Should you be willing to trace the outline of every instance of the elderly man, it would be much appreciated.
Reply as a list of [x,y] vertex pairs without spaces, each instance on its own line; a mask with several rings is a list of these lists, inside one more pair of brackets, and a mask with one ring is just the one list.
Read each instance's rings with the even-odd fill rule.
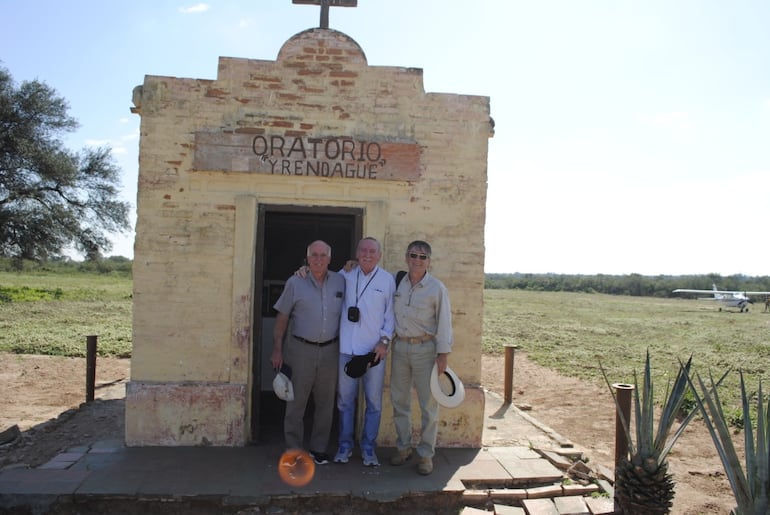
[[397,452],[390,461],[392,465],[403,465],[412,456],[411,391],[413,385],[417,393],[421,415],[420,440],[416,449],[418,455],[417,472],[423,475],[432,474],[438,424],[438,404],[431,392],[430,379],[433,366],[437,366],[439,374],[443,374],[447,367],[448,355],[451,351],[453,338],[450,301],[445,285],[428,272],[431,256],[431,247],[426,241],[417,240],[408,245],[405,257],[409,274],[399,283],[395,294],[396,336],[393,342],[390,386],[397,440]]
[[[328,270],[331,258],[331,247],[323,241],[317,240],[307,247],[307,257],[309,272],[305,277],[293,276],[289,278],[280,297],[274,306],[278,313],[273,335],[274,346],[271,358],[272,365],[277,371],[284,362],[292,368],[292,380],[294,391],[294,401],[287,402],[284,421],[284,436],[288,448],[304,448],[304,415],[309,397],[312,393],[315,407],[312,430],[309,442],[309,450],[317,464],[325,464],[329,462],[327,450],[332,426],[339,353],[339,324],[344,299],[345,281],[341,274]],[[287,327],[293,328],[287,336]]]
[[[368,236],[358,243],[356,254],[359,266],[349,271],[342,271],[346,284],[345,302],[340,323],[340,344],[337,405],[339,412],[339,446],[334,461],[338,463],[348,463],[354,444],[354,418],[359,382],[363,382],[365,399],[364,423],[359,444],[364,466],[380,466],[375,450],[381,416],[385,366],[384,361],[387,355],[389,342],[394,330],[393,296],[395,289],[394,276],[377,266],[383,253],[379,241]],[[363,368],[361,377],[353,377],[344,369],[355,356],[363,356],[371,353],[373,366]]]

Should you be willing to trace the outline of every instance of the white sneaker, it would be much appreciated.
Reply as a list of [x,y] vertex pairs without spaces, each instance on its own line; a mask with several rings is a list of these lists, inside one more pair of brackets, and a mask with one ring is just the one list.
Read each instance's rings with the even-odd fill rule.
[[380,464],[374,450],[368,449],[362,451],[362,458],[364,466],[375,467],[379,467]]
[[338,451],[334,458],[334,463],[348,463],[349,459],[352,454],[352,450],[348,448],[341,446]]

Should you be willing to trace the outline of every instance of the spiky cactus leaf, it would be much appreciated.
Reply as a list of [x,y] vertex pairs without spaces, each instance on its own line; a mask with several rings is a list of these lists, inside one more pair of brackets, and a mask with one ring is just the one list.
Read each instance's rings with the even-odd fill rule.
[[685,364],[680,363],[680,367],[672,388],[667,392],[660,418],[658,428],[658,432],[654,443],[658,458],[659,464],[664,461],[676,441],[697,412],[696,410],[692,410],[680,423],[678,428],[673,434],[669,435],[678,416],[690,387],[688,379],[692,362],[692,354]]
[[636,441],[632,441],[628,423],[624,416],[604,370],[600,365],[605,381],[610,389],[629,444],[629,456],[617,467],[615,490],[617,500],[624,513],[668,513],[674,493],[673,481],[667,471],[666,458],[675,442],[695,414],[694,410],[682,421],[676,431],[670,434],[690,387],[689,377],[692,355],[685,365],[680,361],[680,368],[673,385],[669,383],[664,400],[657,431],[655,429],[655,419],[654,388],[652,377],[649,350],[646,354],[644,374],[641,389],[639,375],[634,371],[635,389],[634,393],[635,427]]
[[[723,466],[738,506],[735,514],[753,514],[753,510],[750,491],[746,478],[732,442],[731,436],[718,394],[718,386],[726,376],[729,371],[722,376],[718,382],[714,382],[713,377],[709,372],[712,388],[708,389],[699,374],[694,373],[703,397],[698,394],[698,389],[693,387],[694,396],[701,412]],[[745,390],[742,390],[742,400],[745,400]]]

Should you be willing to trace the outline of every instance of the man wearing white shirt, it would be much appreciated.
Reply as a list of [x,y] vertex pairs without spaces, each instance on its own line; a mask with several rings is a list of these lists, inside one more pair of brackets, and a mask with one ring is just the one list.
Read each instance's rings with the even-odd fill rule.
[[[350,271],[342,271],[346,284],[345,300],[340,322],[340,344],[337,405],[339,412],[339,447],[334,459],[335,463],[348,463],[354,445],[354,425],[356,404],[359,382],[363,382],[365,399],[364,423],[359,444],[364,466],[380,466],[375,450],[381,417],[385,364],[390,339],[394,332],[395,319],[393,308],[393,296],[395,292],[395,282],[392,275],[378,266],[382,253],[381,245],[375,238],[365,237],[358,243],[356,255],[358,266]],[[345,372],[345,367],[354,356],[361,356],[373,352],[373,365],[367,369],[361,377],[352,377]]]

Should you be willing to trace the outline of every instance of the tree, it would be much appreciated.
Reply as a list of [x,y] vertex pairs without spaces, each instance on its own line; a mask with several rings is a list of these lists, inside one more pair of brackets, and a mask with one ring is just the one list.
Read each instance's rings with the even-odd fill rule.
[[125,232],[130,228],[129,215],[130,204],[117,199],[121,171],[113,161],[110,147],[86,148],[79,153],[69,152],[57,136],[78,128],[78,122],[67,114],[69,104],[53,89],[38,80],[23,82],[17,89],[8,70],[0,67],[0,256],[37,260],[59,257],[66,248],[72,246],[89,259],[98,258],[102,252],[111,250],[110,233]]

